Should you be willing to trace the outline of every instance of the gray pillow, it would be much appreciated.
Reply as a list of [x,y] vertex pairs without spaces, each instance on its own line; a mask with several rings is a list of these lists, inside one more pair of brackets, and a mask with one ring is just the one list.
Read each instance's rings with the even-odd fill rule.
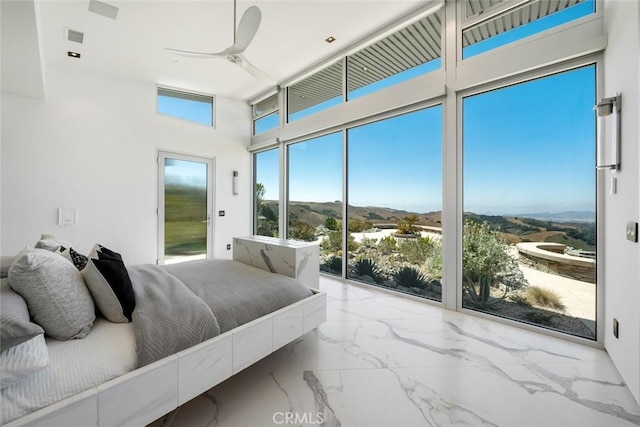
[[43,327],[46,334],[58,340],[65,340],[77,338],[84,338],[89,332],[95,319],[95,307],[93,301],[80,273],[72,263],[58,255],[43,249],[25,249],[19,255],[9,271],[9,285],[24,298],[27,303],[33,321]]
[[43,335],[39,335],[25,342],[0,353],[0,389],[7,387],[45,368],[49,365],[49,357],[45,339]]
[[44,330],[39,326],[31,322],[29,312],[26,303],[22,297],[11,289],[7,279],[1,279],[0,284],[0,351],[3,351],[27,341],[36,336],[44,333]]

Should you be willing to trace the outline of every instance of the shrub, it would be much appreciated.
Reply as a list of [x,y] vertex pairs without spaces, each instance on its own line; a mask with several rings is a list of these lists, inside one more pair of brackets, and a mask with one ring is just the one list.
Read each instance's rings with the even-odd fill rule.
[[420,270],[414,267],[404,266],[397,271],[393,276],[393,280],[397,286],[403,286],[407,288],[411,288],[414,287],[422,289],[427,289],[429,286],[429,281],[423,274]]
[[354,276],[358,277],[367,276],[371,277],[376,283],[381,283],[383,280],[383,278],[380,270],[374,261],[368,258],[364,258],[356,261],[351,268],[351,272]]
[[433,245],[426,260],[425,266],[427,274],[431,277],[438,280],[442,279],[442,242],[438,240],[432,239]]
[[389,235],[380,239],[378,246],[378,250],[384,255],[388,255],[394,252],[397,248],[397,244],[396,240],[393,236]]
[[559,296],[555,291],[537,286],[533,286],[525,289],[525,294],[528,300],[534,304],[541,307],[546,307],[562,311],[566,310],[566,306],[562,303],[560,294]]
[[415,222],[419,219],[417,215],[408,215],[404,219],[397,222],[397,227],[398,229],[397,234],[406,235],[412,235],[419,234],[418,228],[414,227]]
[[361,221],[357,219],[349,219],[348,224],[348,230],[352,233],[361,232],[365,230],[365,224]]
[[[342,231],[338,230],[329,232],[327,238],[322,241],[320,245],[320,249],[324,252],[337,253],[342,251]],[[359,246],[354,237],[349,235],[348,238],[348,251],[353,252],[357,250]]]
[[[463,287],[469,298],[469,304],[480,308],[490,306],[500,301],[506,297],[508,291],[520,289],[527,285],[527,281],[518,267],[517,262],[509,253],[509,248],[505,241],[499,237],[498,233],[491,230],[487,222],[480,223],[466,219],[463,231]],[[491,296],[491,288],[500,289],[500,284],[504,285],[502,295],[495,298]]]
[[398,244],[399,251],[406,261],[413,264],[421,264],[425,263],[428,257],[433,250],[435,245],[434,240],[428,237],[422,237],[418,238],[413,238],[404,240]]
[[338,225],[337,220],[333,217],[329,217],[325,220],[324,224],[327,229],[332,230],[336,230],[338,229]]
[[363,237],[360,242],[360,245],[366,248],[371,249],[377,248],[377,239],[365,237]]
[[313,241],[317,240],[315,228],[309,224],[301,221],[297,221],[291,225],[289,232],[289,238],[296,240],[309,241]]

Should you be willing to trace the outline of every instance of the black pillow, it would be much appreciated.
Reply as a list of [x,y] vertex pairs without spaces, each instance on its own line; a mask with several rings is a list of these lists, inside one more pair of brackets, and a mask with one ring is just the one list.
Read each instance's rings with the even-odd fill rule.
[[105,318],[115,323],[126,323],[132,321],[132,313],[135,307],[135,298],[131,281],[121,255],[103,246],[96,244],[89,255],[88,261],[82,272],[83,277],[89,289],[98,308]]

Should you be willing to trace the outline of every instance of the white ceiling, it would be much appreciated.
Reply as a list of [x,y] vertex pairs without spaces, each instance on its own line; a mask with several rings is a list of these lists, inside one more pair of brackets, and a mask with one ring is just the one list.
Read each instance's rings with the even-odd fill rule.
[[[106,2],[119,8],[117,19],[113,20],[88,11],[89,0],[42,0],[40,4],[45,65],[52,64],[74,67],[83,70],[143,80],[170,86],[243,99],[247,99],[264,91],[268,87],[238,67],[223,59],[195,59],[176,56],[165,51],[165,47],[196,51],[215,52],[229,47],[233,41],[233,0],[190,1],[186,0],[107,0]],[[254,40],[245,53],[248,60],[280,82],[292,76],[317,61],[333,54],[358,39],[421,4],[425,0],[238,0],[238,21],[246,8],[256,4],[262,11],[262,23]],[[64,27],[85,32],[83,45],[65,40]],[[83,58],[76,59],[66,56],[69,50],[80,52]],[[332,34],[337,40],[329,45],[323,40]]]

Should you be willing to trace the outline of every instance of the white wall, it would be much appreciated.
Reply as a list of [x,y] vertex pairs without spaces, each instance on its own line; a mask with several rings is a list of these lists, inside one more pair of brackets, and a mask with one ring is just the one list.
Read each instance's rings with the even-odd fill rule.
[[[122,253],[126,263],[155,263],[157,251],[157,173],[156,154],[158,149],[215,158],[215,211],[226,210],[226,217],[215,217],[215,257],[231,258],[225,244],[233,242],[231,237],[250,233],[250,155],[247,151],[250,125],[250,109],[243,101],[217,98],[216,129],[157,114],[155,84],[85,73],[69,68],[47,67],[47,99],[43,100],[2,93],[2,149],[1,164],[2,206],[1,219],[3,256],[15,253],[26,245],[33,245],[41,233],[50,233],[66,238],[81,252],[87,252],[97,241]],[[60,206],[77,209],[77,224],[70,227],[57,226],[57,210]],[[232,196],[232,170],[239,170],[241,194]]]
[[[605,4],[605,21],[610,43],[605,51],[604,88],[603,96],[612,96],[617,92],[622,92],[621,137],[622,146],[621,151],[622,169],[617,173],[604,172],[606,181],[615,176],[618,180],[618,193],[605,195],[605,314],[605,346],[636,400],[640,402],[640,311],[638,307],[640,300],[640,244],[625,240],[625,226],[627,221],[639,221],[639,204],[640,188],[639,184],[640,156],[638,145],[640,130],[637,120],[640,116],[640,60],[639,56],[640,46],[640,6],[637,1],[621,0],[607,0]],[[617,340],[612,334],[612,321],[614,317],[620,322],[620,336]]]

